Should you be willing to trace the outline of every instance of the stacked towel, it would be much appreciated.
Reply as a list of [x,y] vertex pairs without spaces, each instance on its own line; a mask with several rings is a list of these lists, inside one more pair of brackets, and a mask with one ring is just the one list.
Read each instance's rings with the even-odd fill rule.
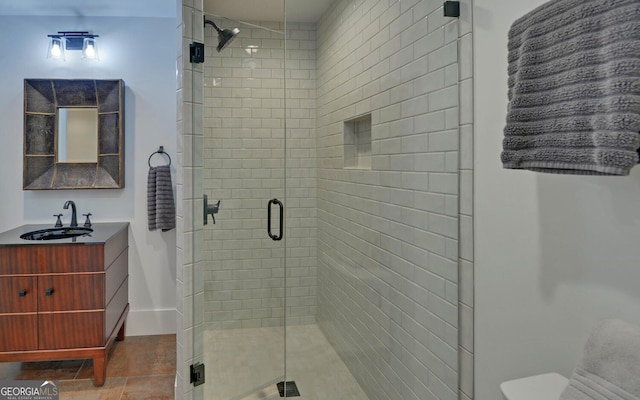
[[508,92],[509,104],[501,158],[505,168],[520,169],[563,174],[598,175],[628,175],[631,168],[638,163],[638,149],[640,145],[640,0],[551,0],[514,22],[509,32],[508,55]]
[[640,328],[620,320],[605,320],[594,329],[587,342],[584,350],[583,357],[575,369],[567,387],[560,396],[560,400],[640,400]]
[[167,231],[175,228],[176,223],[175,206],[172,185],[170,168],[169,164],[164,166],[150,167],[148,175],[147,192],[147,196],[148,224],[149,230],[161,229],[163,231]]

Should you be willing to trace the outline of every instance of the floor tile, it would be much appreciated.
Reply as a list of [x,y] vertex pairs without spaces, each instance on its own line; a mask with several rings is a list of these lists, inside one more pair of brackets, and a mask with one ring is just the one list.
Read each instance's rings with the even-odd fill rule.
[[[107,363],[107,378],[112,377],[125,377],[140,376],[163,375],[175,374],[176,352],[176,342],[175,335],[158,335],[154,336],[138,336],[128,337],[122,342],[116,341],[113,347]],[[78,379],[90,379],[93,375],[93,364],[91,360],[83,366],[78,375]]]
[[164,376],[140,377],[128,378],[126,385],[122,394],[121,400],[174,400],[174,393],[175,375],[166,375]]
[[[275,385],[285,377],[283,371],[285,347],[283,327],[267,328],[250,328],[206,331],[204,342],[205,354],[204,359],[207,370],[205,389],[205,399],[210,400],[274,400],[280,398]],[[300,325],[286,327],[287,381],[295,381],[300,393],[298,400],[325,400],[332,399],[369,400],[317,325]]]
[[43,379],[60,381],[60,400],[174,400],[174,394],[176,355],[176,335],[156,335],[148,336],[126,337],[123,342],[116,341],[110,352],[107,364],[107,379],[103,387],[95,387],[93,383],[93,360],[0,363],[0,380],[36,380]]
[[0,379],[5,380],[36,380],[40,379],[55,380],[68,380],[75,379],[85,360],[69,360],[67,361],[26,362],[24,363],[17,362],[13,363],[0,363]]
[[116,400],[120,399],[127,382],[127,378],[114,378],[108,379],[102,387],[95,387],[91,379],[60,381],[60,400]]

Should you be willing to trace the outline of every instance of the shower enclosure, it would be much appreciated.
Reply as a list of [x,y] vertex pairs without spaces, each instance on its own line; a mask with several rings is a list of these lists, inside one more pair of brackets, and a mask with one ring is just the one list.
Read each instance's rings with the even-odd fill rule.
[[[184,195],[184,292],[194,303],[185,311],[184,359],[193,369],[194,388],[185,375],[182,391],[197,399],[233,400],[296,397],[303,399],[450,399],[458,397],[458,187],[459,182],[458,21],[443,16],[442,2],[426,0],[396,2],[373,0],[335,0],[316,22],[291,20],[302,1],[282,0],[279,17],[272,20],[220,15],[215,2],[184,9],[193,41],[204,43],[205,62],[185,67],[184,113],[190,113],[183,123]],[[240,30],[231,41],[228,33]]]

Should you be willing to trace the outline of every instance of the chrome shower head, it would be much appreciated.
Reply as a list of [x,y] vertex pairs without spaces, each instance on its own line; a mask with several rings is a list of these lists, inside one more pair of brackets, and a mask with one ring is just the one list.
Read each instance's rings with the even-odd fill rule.
[[221,29],[212,21],[205,18],[204,22],[205,26],[208,24],[212,25],[218,33],[218,37],[219,43],[217,47],[217,51],[220,52],[230,44],[235,38],[239,34],[240,30],[238,28],[228,29]]

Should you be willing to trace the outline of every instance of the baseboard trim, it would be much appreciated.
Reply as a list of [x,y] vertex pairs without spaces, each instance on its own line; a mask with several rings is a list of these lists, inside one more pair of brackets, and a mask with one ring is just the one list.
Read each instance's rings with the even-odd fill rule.
[[175,309],[162,309],[160,310],[130,310],[126,323],[126,336],[139,336],[148,335],[171,334],[176,334],[176,329],[177,321]]

